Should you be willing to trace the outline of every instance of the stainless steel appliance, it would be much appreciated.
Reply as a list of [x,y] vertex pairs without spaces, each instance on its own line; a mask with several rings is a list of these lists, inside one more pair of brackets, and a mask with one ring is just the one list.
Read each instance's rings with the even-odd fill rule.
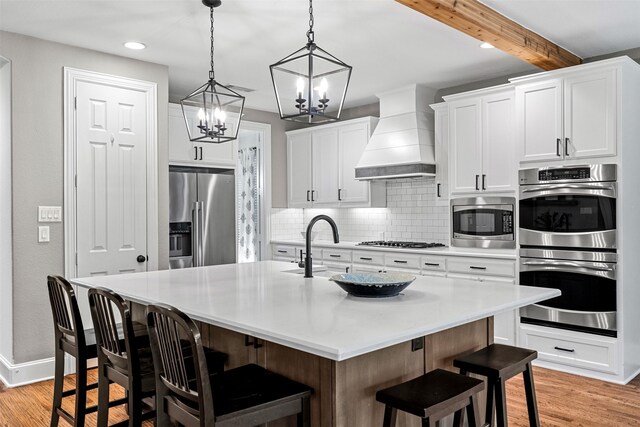
[[514,216],[515,210],[515,197],[474,197],[472,198],[460,198],[451,200],[452,223],[452,237],[451,242],[452,246],[492,248],[515,248]]
[[520,170],[519,175],[520,182],[519,223],[520,233],[519,237],[521,246],[541,246],[616,249],[616,207],[617,189],[615,164],[597,165],[571,166]]
[[617,284],[616,221],[617,175],[616,164],[602,164],[528,169],[519,171],[520,187],[519,217],[520,263],[520,285],[550,287],[561,289],[562,296],[520,309],[521,322],[616,337],[617,333]]
[[235,231],[235,182],[233,170],[176,167],[172,166],[169,174],[170,202],[169,261],[170,269],[232,263],[236,262]]
[[539,287],[548,287],[560,289],[563,295],[555,298],[521,308],[520,312],[521,322],[616,337],[617,332],[616,309],[616,265],[617,257],[616,253],[549,249],[520,249],[520,285]]
[[366,241],[355,244],[358,246],[366,246],[381,247],[390,248],[413,249],[440,248],[446,247],[443,243],[427,242],[418,242],[396,241]]

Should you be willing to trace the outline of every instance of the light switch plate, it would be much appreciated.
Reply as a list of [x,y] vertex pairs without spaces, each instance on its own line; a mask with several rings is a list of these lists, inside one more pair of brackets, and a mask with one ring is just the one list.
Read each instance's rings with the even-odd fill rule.
[[43,243],[50,242],[50,227],[48,226],[39,226],[38,229],[38,242]]
[[62,222],[62,212],[60,206],[38,206],[38,222]]

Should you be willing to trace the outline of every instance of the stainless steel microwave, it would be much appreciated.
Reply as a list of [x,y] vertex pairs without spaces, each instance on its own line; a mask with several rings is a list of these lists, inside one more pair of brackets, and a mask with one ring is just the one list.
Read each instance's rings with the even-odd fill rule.
[[451,245],[465,247],[496,248],[515,248],[514,216],[515,210],[515,197],[474,197],[472,198],[460,198],[451,200],[451,224],[452,234]]

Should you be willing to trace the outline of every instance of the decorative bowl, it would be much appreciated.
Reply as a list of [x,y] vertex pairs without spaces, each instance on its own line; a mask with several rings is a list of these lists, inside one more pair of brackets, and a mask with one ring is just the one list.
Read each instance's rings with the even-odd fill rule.
[[414,275],[403,273],[347,273],[345,274],[339,274],[332,276],[329,280],[333,281],[344,290],[351,295],[358,297],[378,298],[391,297],[396,296],[416,279]]

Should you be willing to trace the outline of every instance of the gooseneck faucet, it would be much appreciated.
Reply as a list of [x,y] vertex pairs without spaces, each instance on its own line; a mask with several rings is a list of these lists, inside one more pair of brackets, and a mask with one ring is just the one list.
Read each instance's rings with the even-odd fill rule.
[[312,278],[312,268],[311,245],[311,232],[314,224],[320,220],[324,220],[328,222],[332,229],[333,233],[333,239],[335,244],[339,243],[339,236],[337,226],[333,219],[326,215],[318,215],[312,218],[307,227],[306,232],[306,253],[304,266],[305,270],[304,278]]

